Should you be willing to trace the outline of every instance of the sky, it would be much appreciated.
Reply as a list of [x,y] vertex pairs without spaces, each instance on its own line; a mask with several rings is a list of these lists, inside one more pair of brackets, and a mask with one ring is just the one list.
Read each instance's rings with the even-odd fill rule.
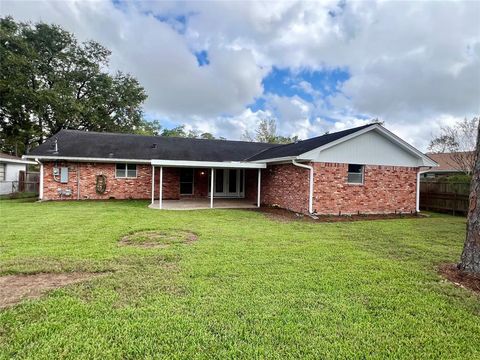
[[122,71],[134,75],[146,90],[148,98],[144,105],[145,118],[159,120],[167,129],[185,123],[187,128],[233,139],[242,139],[244,132],[253,129],[260,119],[276,118],[279,135],[287,136],[296,135],[303,139],[367,123],[375,119],[383,121],[386,127],[419,149],[426,150],[430,139],[444,126],[464,118],[480,114],[480,2],[444,1],[339,1],[303,2],[299,1],[259,2],[242,1],[180,2],[148,1],[19,1],[1,0],[0,16],[10,15],[19,21],[54,23],[75,34],[80,41],[94,39],[112,51],[109,72]]

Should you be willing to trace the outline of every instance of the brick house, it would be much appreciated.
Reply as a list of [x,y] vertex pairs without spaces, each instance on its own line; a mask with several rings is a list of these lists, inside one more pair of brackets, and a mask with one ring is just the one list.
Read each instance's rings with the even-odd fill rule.
[[418,211],[420,173],[438,165],[434,161],[380,125],[375,123],[288,144],[282,145],[237,141],[193,139],[62,130],[24,157],[38,162],[41,168],[40,187],[40,200],[121,199],[150,199],[155,206],[161,209],[166,201],[186,199],[201,199],[213,207],[218,200],[241,199],[253,205],[274,205],[300,213],[311,214],[404,213]]

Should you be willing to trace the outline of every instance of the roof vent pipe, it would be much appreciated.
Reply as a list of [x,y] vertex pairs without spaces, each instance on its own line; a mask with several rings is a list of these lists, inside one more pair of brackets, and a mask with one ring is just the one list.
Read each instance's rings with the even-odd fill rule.
[[58,154],[58,140],[56,137],[54,140],[54,153],[57,154]]
[[308,210],[310,214],[313,214],[313,168],[314,167],[303,164],[296,162],[293,158],[292,163],[292,164],[299,167],[305,168],[309,170],[309,201]]

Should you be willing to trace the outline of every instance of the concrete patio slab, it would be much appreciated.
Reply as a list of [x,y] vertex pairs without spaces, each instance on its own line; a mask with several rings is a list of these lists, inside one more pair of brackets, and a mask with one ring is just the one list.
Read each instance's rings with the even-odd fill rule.
[[[210,199],[182,199],[180,200],[163,200],[162,205],[162,210],[189,210],[210,209]],[[215,209],[254,208],[258,207],[257,206],[254,200],[239,199],[220,199],[216,198],[218,199],[214,199],[213,207]],[[154,203],[149,205],[149,208],[161,210],[159,208],[159,201],[155,199]]]

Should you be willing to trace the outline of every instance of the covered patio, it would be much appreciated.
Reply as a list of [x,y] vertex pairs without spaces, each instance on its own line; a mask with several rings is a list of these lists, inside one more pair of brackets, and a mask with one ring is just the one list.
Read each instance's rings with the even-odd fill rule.
[[[245,162],[218,162],[198,161],[152,160],[151,203],[149,207],[155,209],[178,210],[185,210],[219,208],[252,208],[260,206],[261,198],[261,170],[267,166],[263,163]],[[255,190],[249,192],[249,196],[245,196],[253,178]],[[178,179],[171,175],[174,170],[180,173]],[[172,196],[172,187],[179,190],[176,194]],[[248,184],[244,181],[248,170]]]
[[[162,205],[162,209],[167,210],[192,210],[209,209],[211,208],[210,199],[181,199],[179,200],[163,200]],[[236,208],[243,209],[256,208],[258,205],[250,200],[242,199],[215,199],[215,209],[232,209]],[[149,205],[150,208],[159,209],[159,201],[155,200],[152,204]]]

